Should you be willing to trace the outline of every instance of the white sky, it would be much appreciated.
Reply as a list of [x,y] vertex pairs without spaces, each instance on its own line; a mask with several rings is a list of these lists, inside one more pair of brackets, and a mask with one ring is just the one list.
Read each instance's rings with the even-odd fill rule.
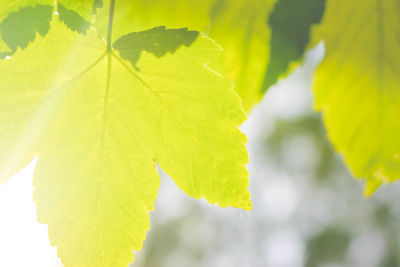
[[13,177],[5,184],[0,186],[0,266],[9,267],[21,267],[25,266],[34,267],[58,267],[62,266],[57,257],[57,253],[55,248],[50,246],[50,244],[47,233],[47,226],[38,223],[36,219],[36,213],[34,204],[32,200],[33,191],[32,182],[33,172],[35,161],[28,166]]

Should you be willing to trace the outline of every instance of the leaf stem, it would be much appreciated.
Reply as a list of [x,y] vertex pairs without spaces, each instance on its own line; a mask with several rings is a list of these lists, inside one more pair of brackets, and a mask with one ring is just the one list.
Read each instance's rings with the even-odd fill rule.
[[111,0],[110,4],[109,13],[108,27],[107,42],[107,52],[111,52],[112,48],[112,43],[111,45],[112,39],[112,32],[113,22],[114,14],[115,0]]

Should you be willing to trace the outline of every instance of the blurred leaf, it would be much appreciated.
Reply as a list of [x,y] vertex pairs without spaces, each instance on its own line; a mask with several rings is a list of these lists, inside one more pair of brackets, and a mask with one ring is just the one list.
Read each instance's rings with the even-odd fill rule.
[[[283,164],[284,158],[283,158],[285,146],[285,142],[293,138],[301,136],[310,137],[314,144],[318,154],[315,158],[316,164],[313,175],[317,179],[323,181],[327,180],[329,178],[329,174],[335,166],[335,155],[330,143],[326,140],[325,131],[320,116],[314,114],[292,119],[282,119],[275,122],[273,130],[266,140],[266,144],[270,154],[275,156],[270,160],[276,160],[279,164]],[[298,172],[300,170],[293,170],[294,166],[290,165],[288,166],[282,166],[287,170]],[[287,162],[290,164],[293,162]]]
[[307,251],[309,252],[305,266],[310,267],[318,267],[328,263],[334,264],[335,263],[341,263],[345,257],[350,241],[350,236],[343,229],[337,228],[326,228],[325,230],[312,238],[307,244]]
[[99,9],[104,7],[103,0],[94,0],[93,7],[93,13],[96,14],[98,10]]
[[269,52],[270,30],[266,22],[276,0],[238,0],[234,1],[224,0],[218,0],[212,11],[212,18],[210,30],[210,36],[223,46],[224,52],[221,58],[211,65],[216,71],[223,74],[235,82],[235,86],[236,90],[242,99],[245,110],[249,111],[254,105],[260,101],[263,95],[261,91],[262,84],[267,62],[269,61]]
[[326,58],[316,71],[314,80],[315,110],[322,111],[329,138],[337,151],[343,155],[346,163],[355,177],[367,177],[367,183],[366,193],[371,194],[379,183],[395,181],[400,178],[400,126],[398,122],[400,115],[400,64],[397,59],[400,55],[400,43],[397,35],[400,30],[400,2],[396,0],[379,0],[365,1],[361,6],[359,1],[334,0],[328,2],[326,14],[321,25],[314,31],[314,43],[324,39],[326,47]]
[[[220,47],[210,39],[186,30],[167,30],[163,27],[122,37],[115,42],[115,49],[108,51],[103,39],[91,28],[85,36],[70,30],[58,20],[53,20],[50,31],[45,38],[41,37],[10,59],[0,61],[1,122],[0,129],[2,151],[18,155],[18,161],[40,154],[34,176],[35,198],[39,222],[48,224],[51,243],[58,247],[58,253],[65,266],[99,267],[104,266],[125,266],[134,259],[132,250],[140,250],[150,225],[148,211],[153,209],[160,181],[155,166],[156,161],[180,188],[192,197],[207,199],[210,203],[246,209],[251,209],[247,168],[248,156],[245,146],[246,138],[237,127],[246,119],[238,96],[234,93],[231,82],[209,69],[206,64],[221,53]],[[3,156],[1,164],[8,163],[8,158]],[[160,50],[154,46],[154,39],[159,44]],[[9,146],[22,140],[19,145]]]
[[302,58],[310,39],[311,26],[320,22],[324,12],[326,0],[279,0],[269,18],[268,23],[271,28],[271,40],[270,57],[262,88],[264,92],[279,79],[282,75],[286,75],[291,68],[289,68],[290,64],[298,61]]

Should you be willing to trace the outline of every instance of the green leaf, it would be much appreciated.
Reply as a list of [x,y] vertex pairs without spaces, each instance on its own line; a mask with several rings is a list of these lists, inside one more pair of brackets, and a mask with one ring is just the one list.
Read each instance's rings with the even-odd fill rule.
[[261,89],[266,66],[269,60],[269,55],[270,29],[267,27],[266,22],[276,0],[252,0],[254,1],[242,0],[233,1],[225,0],[218,0],[212,11],[212,21],[210,29],[210,36],[223,46],[224,52],[221,58],[211,65],[212,68],[226,76],[235,82],[235,88],[242,99],[245,110],[248,111],[257,103],[261,100],[263,94]]
[[272,85],[276,83],[278,79],[292,69],[291,64],[294,65],[301,60],[310,40],[311,25],[320,23],[324,12],[326,0],[279,0],[275,6],[273,11],[268,19],[268,23],[271,28],[271,40],[270,57],[262,88],[264,92]]
[[99,8],[103,7],[103,0],[83,0],[79,1],[73,0],[58,0],[57,2],[59,17],[59,19],[65,23],[69,28],[82,34],[86,34],[87,31],[92,24],[95,20],[96,14]]
[[[35,198],[39,222],[48,224],[51,243],[58,247],[58,254],[65,266],[111,267],[126,266],[133,260],[132,250],[140,250],[150,225],[148,212],[153,209],[160,178],[155,170],[155,162],[189,195],[225,207],[229,206],[251,210],[247,168],[248,156],[245,146],[246,138],[237,127],[246,119],[239,98],[234,91],[231,82],[208,68],[207,64],[221,53],[221,48],[212,40],[185,30],[167,30],[162,27],[153,30],[155,35],[151,36],[151,31],[130,34],[122,37],[114,44],[115,48],[109,53],[103,38],[90,28],[85,36],[70,30],[57,20],[53,20],[50,32],[8,60],[0,61],[0,91],[6,106],[0,105],[0,114],[11,123],[0,125],[1,143],[6,145],[15,132],[24,134],[27,127],[18,126],[18,116],[30,118],[23,121],[25,125],[33,125],[39,158],[34,176]],[[168,49],[158,50],[154,48],[154,39],[162,48],[165,44]],[[142,40],[141,47],[136,46],[131,40]]]
[[0,4],[0,36],[1,34],[0,43],[0,58],[4,58],[5,56],[13,54],[17,49],[18,47],[25,48],[28,44],[36,38],[37,33],[43,36],[49,31],[49,22],[52,16],[53,5],[51,4],[55,1],[49,0],[31,0],[27,1],[21,0],[13,0],[11,1],[3,1]]
[[[22,8],[17,12],[10,13],[6,19],[1,23],[1,30],[2,38],[4,41],[12,51],[16,51],[18,47],[26,48],[29,43],[35,39],[37,33],[43,36],[46,35],[50,27],[49,23],[51,19],[52,15],[52,6],[38,5],[34,7],[26,7]],[[17,31],[14,31],[15,28],[21,29]]]
[[103,6],[103,0],[94,0],[93,7],[93,13],[95,14],[97,13],[97,9],[103,8],[104,4]]
[[394,181],[400,178],[400,127],[398,122],[400,115],[400,82],[399,78],[400,64],[397,59],[400,55],[400,46],[398,35],[400,28],[400,4],[398,0],[379,1],[381,0],[365,1],[362,5],[357,1],[351,1],[337,0],[328,2],[327,10],[322,23],[315,31],[314,42],[324,40],[326,47],[326,58],[316,71],[314,81],[315,109],[322,111],[329,138],[337,151],[343,155],[346,163],[355,177],[365,177],[367,181],[366,194],[370,195],[380,184]]
[[59,2],[58,7],[59,19],[66,24],[69,28],[82,34],[86,34],[86,33],[89,28],[91,24],[90,21],[86,20],[77,13],[72,10],[66,8],[60,3]]
[[97,9],[103,7],[103,1],[101,0],[78,0],[80,1],[74,0],[58,0],[58,5],[60,5],[61,4],[64,8],[75,12],[83,19],[90,22],[93,22]]

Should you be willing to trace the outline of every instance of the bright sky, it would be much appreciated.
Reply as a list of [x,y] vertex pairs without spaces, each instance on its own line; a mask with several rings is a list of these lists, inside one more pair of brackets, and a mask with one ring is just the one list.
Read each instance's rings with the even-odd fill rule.
[[32,184],[33,170],[35,165],[35,161],[28,166],[13,177],[5,184],[0,186],[0,266],[9,267],[20,267],[24,266],[35,267],[58,267],[62,266],[57,257],[57,253],[55,248],[50,246],[47,233],[47,226],[39,224],[36,220],[35,206],[32,200],[33,189]]

